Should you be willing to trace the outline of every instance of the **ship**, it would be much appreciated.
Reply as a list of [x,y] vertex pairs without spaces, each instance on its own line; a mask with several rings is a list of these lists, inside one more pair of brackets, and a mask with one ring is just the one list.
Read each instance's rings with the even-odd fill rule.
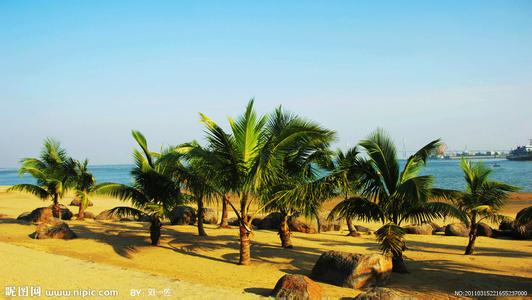
[[508,160],[517,161],[532,161],[532,139],[530,139],[528,145],[524,146],[519,146],[515,149],[510,151],[509,155],[506,157]]

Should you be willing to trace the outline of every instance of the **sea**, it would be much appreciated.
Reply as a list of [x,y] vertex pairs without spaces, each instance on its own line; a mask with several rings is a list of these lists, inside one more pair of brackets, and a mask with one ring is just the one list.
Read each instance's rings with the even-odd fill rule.
[[[475,163],[480,161],[492,169],[491,179],[503,182],[520,187],[522,192],[532,192],[532,161],[525,161],[521,162],[498,159],[485,159],[477,161],[473,160]],[[459,166],[459,160],[429,160],[426,166],[420,173],[432,175],[435,179],[434,186],[440,188],[463,190],[465,186],[463,174]],[[132,183],[130,173],[132,165],[123,164],[121,165],[93,165],[89,167],[95,178],[98,183],[107,182],[112,182],[126,184]],[[34,183],[34,179],[28,175],[20,177],[16,168],[0,168],[0,186],[6,186],[24,183]],[[400,160],[401,168],[404,164],[406,160]]]

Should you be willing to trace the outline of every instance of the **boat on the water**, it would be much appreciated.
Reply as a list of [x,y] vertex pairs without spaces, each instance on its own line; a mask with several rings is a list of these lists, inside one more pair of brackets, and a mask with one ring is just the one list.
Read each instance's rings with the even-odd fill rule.
[[519,161],[531,161],[532,159],[532,139],[530,139],[528,145],[523,146],[519,146],[515,149],[510,151],[509,155],[506,157],[508,160]]

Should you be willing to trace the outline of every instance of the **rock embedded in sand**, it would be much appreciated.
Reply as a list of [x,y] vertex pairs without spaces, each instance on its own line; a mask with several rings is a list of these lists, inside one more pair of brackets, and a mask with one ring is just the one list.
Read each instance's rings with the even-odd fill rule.
[[357,289],[367,287],[385,284],[389,278],[392,270],[392,261],[391,257],[379,254],[354,254],[336,251],[329,251],[320,256],[313,269],[310,277],[315,280],[329,283],[340,286],[353,288]]
[[110,210],[105,210],[101,212],[93,219],[98,220],[118,220],[120,219],[116,216],[112,214]]
[[262,219],[262,221],[258,227],[260,229],[279,229],[281,221],[281,213],[277,212],[272,212]]
[[377,287],[361,293],[354,298],[356,300],[414,300],[419,298],[388,288]]
[[357,231],[360,232],[366,233],[370,233],[371,231],[370,229],[364,226],[358,225],[356,225],[354,226]]
[[341,223],[338,219],[338,221],[327,221],[321,222],[320,227],[320,228],[322,232],[333,231],[340,231],[341,229]]
[[[87,219],[95,219],[96,216],[94,215],[95,214],[89,211],[85,211],[84,214],[84,218]],[[78,214],[73,215],[77,218],[78,218]]]
[[287,274],[280,278],[277,283],[274,289],[272,290],[271,295],[277,299],[290,299],[307,300],[305,299],[314,300],[319,300],[323,298],[321,285],[320,286],[312,280],[306,276],[302,275],[297,275]]
[[51,221],[41,223],[37,226],[36,231],[29,236],[35,239],[72,239],[77,237],[75,233],[70,229],[68,225],[64,222],[56,220],[49,220]]
[[450,236],[458,236],[467,237],[469,234],[469,229],[465,224],[461,223],[452,223],[454,224],[450,224],[445,227],[445,235]]
[[[59,204],[60,207],[61,217],[62,220],[71,220],[74,215],[65,205]],[[50,205],[49,208],[51,208],[53,211],[53,205]]]
[[432,225],[427,223],[422,223],[424,224],[413,224],[406,226],[403,228],[406,232],[408,234],[430,235],[432,235],[434,230],[435,230]]
[[[81,201],[78,199],[73,199],[70,204],[70,206],[80,206]],[[92,206],[93,206],[93,204],[89,199],[87,206],[87,207]]]
[[20,220],[28,222],[39,223],[46,222],[52,219],[53,219],[53,213],[51,208],[47,207],[41,207],[35,209],[31,212],[26,212],[22,214],[17,217],[17,220]]
[[488,225],[486,223],[480,222],[477,227],[477,232],[478,236],[492,237],[493,236],[493,232],[492,228]]
[[196,221],[196,213],[195,209],[189,206],[179,205],[181,206],[176,206],[170,213],[170,214],[169,218],[172,225],[194,225]]
[[216,224],[218,223],[218,219],[215,210],[211,208],[204,208],[203,211],[203,222],[206,224]]
[[317,233],[317,232],[316,228],[307,223],[300,215],[299,213],[296,213],[289,217],[288,222],[289,227],[290,231],[295,232],[309,233],[313,234]]

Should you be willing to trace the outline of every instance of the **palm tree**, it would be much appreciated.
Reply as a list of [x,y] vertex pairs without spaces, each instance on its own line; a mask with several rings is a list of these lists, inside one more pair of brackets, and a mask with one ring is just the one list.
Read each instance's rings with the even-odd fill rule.
[[247,105],[245,113],[235,120],[229,119],[231,134],[227,133],[219,126],[205,115],[201,114],[201,119],[207,128],[207,137],[209,149],[213,154],[212,164],[217,166],[219,173],[225,173],[228,179],[225,183],[226,191],[230,191],[238,196],[239,206],[238,210],[229,200],[228,203],[235,213],[239,221],[240,253],[239,264],[246,265],[250,264],[250,243],[251,223],[255,215],[263,209],[267,203],[262,203],[252,216],[248,215],[252,202],[259,197],[253,197],[269,182],[273,182],[282,168],[282,162],[288,153],[294,153],[306,140],[323,133],[306,123],[295,123],[283,128],[275,128],[282,123],[276,121],[275,113],[273,118],[268,115],[257,116],[253,108],[253,98]]
[[89,172],[88,167],[88,161],[86,158],[83,162],[75,161],[75,166],[74,173],[75,171],[74,187],[77,199],[80,201],[79,206],[78,216],[78,220],[84,220],[84,214],[89,202],[89,195],[92,189],[96,183],[94,176]]
[[46,138],[39,158],[25,158],[21,161],[23,165],[18,169],[21,176],[27,173],[36,178],[36,184],[17,184],[8,189],[8,191],[23,191],[34,195],[43,200],[51,199],[53,203],[52,209],[54,217],[61,218],[61,209],[58,201],[63,197],[65,193],[72,183],[72,170],[74,170],[74,161],[68,157],[65,150],[61,147],[59,142],[51,138]]
[[342,217],[381,222],[383,226],[376,232],[380,247],[384,254],[393,254],[393,269],[397,272],[407,272],[403,259],[403,252],[405,248],[404,236],[405,232],[400,226],[405,221],[411,221],[421,223],[450,214],[459,217],[463,217],[461,213],[451,204],[444,202],[428,202],[434,198],[449,198],[450,191],[432,188],[433,178],[428,175],[419,175],[420,170],[424,166],[429,155],[439,146],[440,140],[434,140],[409,157],[402,171],[400,170],[395,147],[392,141],[380,128],[358,144],[365,150],[368,159],[360,159],[356,168],[358,179],[357,183],[359,194],[342,201],[334,207],[328,218]]
[[182,203],[180,185],[176,179],[176,164],[171,160],[163,160],[159,159],[163,154],[153,152],[148,149],[147,143],[145,138],[139,131],[132,131],[132,134],[142,151],[135,149],[133,153],[135,164],[131,172],[133,179],[132,185],[127,185],[115,183],[103,183],[93,187],[96,193],[107,195],[121,199],[130,201],[134,207],[116,207],[111,210],[111,213],[119,216],[129,216],[139,217],[145,214],[150,215],[150,232],[151,244],[155,246],[159,244],[160,232],[162,226],[161,217],[168,215],[171,209],[176,205]]
[[508,199],[510,192],[515,192],[519,188],[503,183],[489,180],[489,176],[492,171],[481,162],[474,164],[462,158],[460,166],[463,171],[466,184],[466,192],[455,191],[452,200],[456,206],[467,218],[464,223],[469,226],[469,235],[468,244],[465,251],[466,256],[474,253],[475,242],[478,234],[478,228],[480,221],[487,220],[498,223],[503,220],[508,219],[507,217],[498,213]]

